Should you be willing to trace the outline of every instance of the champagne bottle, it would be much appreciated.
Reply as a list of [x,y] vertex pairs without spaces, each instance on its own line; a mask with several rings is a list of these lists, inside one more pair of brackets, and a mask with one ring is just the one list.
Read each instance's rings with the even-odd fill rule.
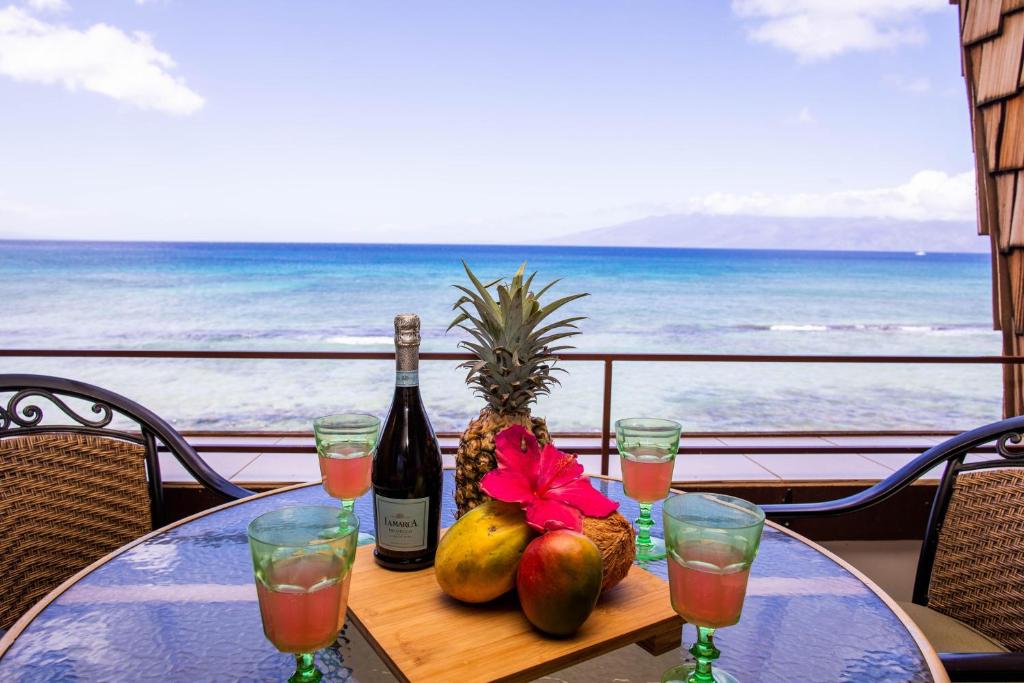
[[402,314],[395,317],[396,373],[396,386],[393,400],[381,434],[374,463],[372,477],[374,493],[376,547],[373,553],[378,564],[388,569],[413,570],[428,567],[433,564],[440,533],[440,517],[442,486],[442,463],[439,445],[421,400],[418,383],[418,349],[420,342],[420,321],[416,315]]

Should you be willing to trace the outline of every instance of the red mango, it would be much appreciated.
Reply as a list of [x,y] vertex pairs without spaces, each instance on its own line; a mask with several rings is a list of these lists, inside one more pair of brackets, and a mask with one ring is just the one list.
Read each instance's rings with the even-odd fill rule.
[[594,609],[601,591],[603,575],[602,559],[598,547],[583,534],[567,530],[558,530],[548,532],[530,542],[522,556],[517,573],[517,588],[521,607],[528,620],[540,631],[557,636],[567,636],[577,632]]

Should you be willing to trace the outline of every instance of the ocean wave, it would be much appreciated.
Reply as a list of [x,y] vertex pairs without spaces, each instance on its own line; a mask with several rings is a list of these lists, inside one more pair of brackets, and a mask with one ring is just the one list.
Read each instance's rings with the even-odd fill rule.
[[[826,333],[830,332],[849,333],[875,333],[917,335],[950,336],[998,335],[990,326],[966,323],[932,324],[858,323],[811,323],[781,322],[777,323],[748,323],[732,325],[681,323],[669,323],[658,327],[658,333],[669,338],[694,338],[738,332],[745,333]],[[626,326],[617,325],[614,329],[588,330],[588,340],[600,335],[612,337],[650,335],[650,327]]]
[[[90,336],[113,342],[136,343],[158,337],[162,340],[184,341],[206,345],[214,345],[230,343],[242,343],[250,341],[275,342],[286,342],[308,344],[330,344],[351,346],[393,344],[393,337],[377,327],[346,334],[337,334],[336,330],[302,330],[291,328],[251,329],[203,329],[170,330],[166,328],[155,330],[121,329],[102,330]],[[4,331],[0,335],[0,342],[19,336],[17,331]]]
[[771,331],[807,331],[820,332],[829,330],[831,326],[825,325],[803,324],[777,324],[766,327]]
[[387,336],[356,336],[343,335],[325,338],[326,343],[342,345],[378,345],[387,344],[389,345],[394,343],[393,337]]
[[945,335],[950,336],[982,335],[995,334],[991,327],[973,325],[881,324],[806,324],[781,323],[766,325],[746,325],[739,328],[754,331],[791,332],[874,332]]

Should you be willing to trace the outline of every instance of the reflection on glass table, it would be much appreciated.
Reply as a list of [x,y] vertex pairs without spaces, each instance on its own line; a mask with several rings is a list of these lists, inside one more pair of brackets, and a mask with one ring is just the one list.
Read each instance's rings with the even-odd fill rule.
[[[277,650],[263,635],[245,526],[259,514],[288,506],[333,504],[318,482],[239,503],[173,528],[129,549],[82,578],[45,607],[20,634],[12,632],[4,642],[11,645],[0,657],[0,680],[38,681],[67,680],[208,680],[225,671],[235,680],[284,680],[295,670],[294,658]],[[771,524],[766,524],[756,563],[752,565],[741,622],[721,631],[716,641],[723,654],[717,663],[745,683],[791,682],[795,670],[807,681],[867,680],[898,683],[935,681],[926,656],[934,654],[927,645],[918,645],[898,615],[858,577],[813,546]],[[655,658],[633,645],[566,669],[555,676],[566,681],[652,681],[686,655],[679,650]],[[326,681],[391,681],[395,679],[349,621],[334,645],[317,653],[316,662]],[[620,482],[592,479],[599,491],[620,502],[622,514],[636,517],[638,505],[626,496]],[[442,524],[454,522],[453,474],[445,471]],[[363,524],[373,524],[370,496],[357,499],[354,508]],[[662,560],[632,568],[668,578],[668,565]],[[652,534],[663,535],[661,516],[655,516]],[[682,634],[688,643],[697,637],[689,625]]]

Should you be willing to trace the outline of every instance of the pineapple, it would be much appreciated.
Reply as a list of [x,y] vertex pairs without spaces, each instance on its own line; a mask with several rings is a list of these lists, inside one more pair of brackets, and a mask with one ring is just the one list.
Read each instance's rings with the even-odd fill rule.
[[584,293],[565,296],[542,306],[540,299],[559,281],[553,281],[534,293],[531,288],[536,272],[524,278],[526,263],[522,264],[508,283],[500,279],[483,285],[464,262],[462,262],[473,288],[455,285],[463,294],[452,308],[459,312],[448,329],[459,327],[473,338],[458,345],[476,357],[458,366],[469,371],[465,380],[486,403],[479,416],[471,421],[461,436],[456,458],[456,503],[459,516],[490,499],[479,487],[481,478],[496,466],[494,437],[511,424],[519,424],[531,430],[542,446],[551,440],[545,421],[530,414],[530,407],[539,396],[548,394],[559,381],[553,374],[557,359],[556,353],[573,347],[555,343],[580,333],[575,323],[584,318],[579,316],[550,322],[549,316],[566,304],[588,295]]

